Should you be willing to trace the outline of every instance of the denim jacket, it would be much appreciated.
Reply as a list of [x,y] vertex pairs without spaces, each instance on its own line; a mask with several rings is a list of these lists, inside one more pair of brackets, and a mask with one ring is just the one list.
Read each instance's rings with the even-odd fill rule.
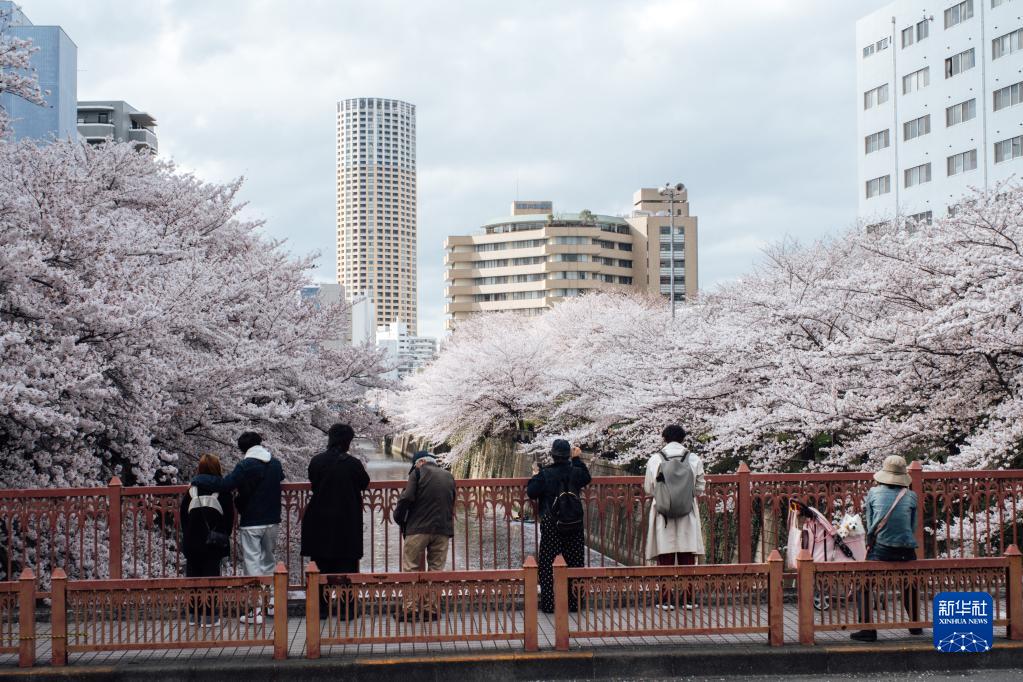
[[[876,544],[892,547],[916,548],[915,529],[917,509],[917,497],[913,491],[908,490],[897,506],[891,513],[885,525],[877,535]],[[883,485],[873,486],[868,492],[865,505],[867,531],[868,535],[884,517],[902,488]]]

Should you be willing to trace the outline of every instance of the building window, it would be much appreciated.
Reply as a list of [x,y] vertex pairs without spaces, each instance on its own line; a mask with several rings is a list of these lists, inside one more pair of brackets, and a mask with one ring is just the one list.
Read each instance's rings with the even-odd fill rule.
[[865,141],[865,153],[869,154],[880,150],[889,147],[890,143],[889,136],[889,130],[888,129],[866,136]]
[[1023,156],[1023,136],[1019,136],[997,142],[994,146],[995,158],[995,164]]
[[1023,29],[1018,29],[992,40],[992,59],[996,59],[1018,51],[1023,47]]
[[888,100],[888,83],[867,91],[864,94],[864,108],[865,110],[884,103]]
[[903,94],[907,94],[914,91],[918,91],[929,84],[929,67],[924,68],[904,76],[902,80],[902,86]]
[[976,149],[947,157],[947,175],[950,176],[976,169],[977,165],[977,158]]
[[1019,82],[994,91],[993,96],[994,101],[993,103],[994,111],[998,111],[1005,108],[1019,104],[1023,99],[1023,82]]
[[904,123],[904,140],[907,141],[929,133],[930,129],[929,114]]
[[889,47],[890,42],[889,38],[885,37],[875,43],[870,44],[863,48],[863,57],[866,58]]
[[944,11],[944,25],[946,29],[958,24],[973,17],[973,0],[965,0],[949,8]]
[[1004,4],[1012,0],[992,0],[991,3],[991,8],[995,8]]
[[910,26],[911,27],[906,28],[901,31],[901,43],[903,49],[913,44],[915,40],[914,27]]
[[866,198],[870,198],[884,194],[890,193],[890,178],[889,174],[884,176],[869,180],[866,183]]
[[901,33],[902,48],[906,48],[928,37],[929,33],[929,21],[925,19],[902,30]]
[[972,99],[965,102],[946,108],[946,126],[949,127],[972,119],[976,117],[976,99]]
[[975,50],[973,48],[957,54],[945,60],[945,75],[946,79],[970,69],[975,66]]
[[932,211],[927,211],[908,216],[907,221],[914,223],[921,223],[932,224]]
[[921,165],[904,170],[905,186],[906,188],[931,181],[931,163]]

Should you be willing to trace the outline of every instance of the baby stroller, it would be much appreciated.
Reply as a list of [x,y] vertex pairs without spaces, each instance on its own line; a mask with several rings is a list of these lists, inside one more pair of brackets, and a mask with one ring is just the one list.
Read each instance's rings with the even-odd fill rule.
[[[852,529],[843,539],[836,527],[818,510],[795,499],[791,499],[789,507],[789,532],[787,554],[787,563],[790,568],[796,568],[796,557],[802,548],[810,551],[815,562],[837,562],[864,561],[866,557],[866,548],[865,535],[858,515],[846,515],[840,525]],[[827,610],[830,606],[830,599],[815,592],[814,605],[817,610]]]

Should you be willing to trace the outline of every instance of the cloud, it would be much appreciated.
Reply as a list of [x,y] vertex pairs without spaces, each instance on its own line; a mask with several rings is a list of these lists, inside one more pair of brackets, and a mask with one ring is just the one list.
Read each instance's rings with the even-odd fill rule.
[[128,4],[106,0],[21,0],[34,23],[60,23],[79,47],[79,98],[124,99],[158,118],[161,152],[208,180],[248,179],[243,195],[270,235],[285,239],[296,253],[321,252],[317,278],[334,276],[336,100],[354,96],[396,97],[416,103],[418,113],[420,332],[439,335],[443,327],[443,239],[505,212],[514,197],[552,199],[560,210],[624,211],[636,188],[680,180],[688,184],[693,212],[700,217],[701,287],[736,277],[749,268],[763,244],[789,235],[809,239],[852,223],[856,207],[854,20],[886,2],[835,3],[816,0],[741,0],[717,4],[696,0],[641,2],[589,1],[496,3],[303,0],[285,3],[262,0],[165,0]]

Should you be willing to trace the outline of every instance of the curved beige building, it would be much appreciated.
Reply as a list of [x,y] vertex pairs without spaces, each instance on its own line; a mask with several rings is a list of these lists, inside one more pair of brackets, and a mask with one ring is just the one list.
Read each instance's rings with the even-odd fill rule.
[[372,300],[376,312],[375,327],[402,321],[414,332],[417,328],[417,198],[415,105],[398,100],[377,98],[352,98],[337,103],[337,278],[349,298],[365,295]]
[[[523,314],[541,314],[557,301],[596,290],[662,291],[666,297],[670,286],[670,237],[668,206],[654,190],[646,189],[635,192],[633,213],[627,218],[593,213],[556,213],[550,201],[514,201],[511,215],[486,222],[478,234],[448,237],[445,244],[447,327],[452,328],[457,321],[481,312],[514,311]],[[696,218],[690,216],[685,194],[674,204],[676,300],[692,299],[697,293],[696,247]]]

